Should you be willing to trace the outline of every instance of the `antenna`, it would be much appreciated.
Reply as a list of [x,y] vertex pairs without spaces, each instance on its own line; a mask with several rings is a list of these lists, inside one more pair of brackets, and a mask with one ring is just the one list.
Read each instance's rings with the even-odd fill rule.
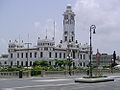
[[53,37],[55,41],[55,20],[53,24],[54,24],[54,37]]
[[29,32],[28,34],[28,43],[29,41]]
[[46,30],[46,40],[47,38],[47,28]]
[[20,33],[19,35],[19,46],[20,44]]

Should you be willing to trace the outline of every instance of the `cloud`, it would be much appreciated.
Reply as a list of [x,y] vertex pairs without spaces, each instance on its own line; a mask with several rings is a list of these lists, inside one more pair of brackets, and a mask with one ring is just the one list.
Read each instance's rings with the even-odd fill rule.
[[[81,41],[84,40],[83,42],[88,42],[89,34],[89,26],[93,24],[95,24],[97,28],[96,29],[97,34],[93,37],[95,42],[93,42],[94,46],[94,50],[95,52],[97,48],[99,48],[103,51],[101,52],[108,51],[106,52],[111,53],[115,48],[120,55],[120,51],[119,47],[120,43],[119,37],[120,33],[120,24],[119,26],[120,20],[119,16],[120,14],[120,7],[119,5],[120,1],[118,0],[86,0],[77,0],[75,4],[74,9],[76,16],[76,32],[81,34],[78,35],[80,36],[77,35],[77,38],[80,38]],[[84,33],[82,34],[80,33]]]

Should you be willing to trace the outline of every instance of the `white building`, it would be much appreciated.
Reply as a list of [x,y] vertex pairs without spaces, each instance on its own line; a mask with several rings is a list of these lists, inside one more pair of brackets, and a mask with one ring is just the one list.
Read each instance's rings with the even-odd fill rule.
[[[25,44],[26,43],[20,42],[22,43],[18,43],[17,41],[12,42],[10,39],[8,46],[8,59],[6,60],[5,61],[7,65],[14,65],[27,66],[27,62],[28,62],[28,66],[32,66],[34,61],[39,60],[48,60],[50,64],[54,64],[55,60],[56,59],[61,60],[59,59],[66,60],[67,60],[68,54],[70,57],[72,61],[73,59],[73,61],[78,68],[78,66],[85,67],[89,62],[89,45],[87,43],[82,45],[75,39],[75,15],[70,5],[69,4],[66,8],[66,10],[63,15],[64,16],[63,23],[63,37],[59,44],[55,46],[55,42],[54,39],[50,40],[46,37],[47,38],[43,39],[38,38],[36,47],[32,47],[32,48],[28,46],[26,49]],[[2,64],[4,64],[3,62]]]

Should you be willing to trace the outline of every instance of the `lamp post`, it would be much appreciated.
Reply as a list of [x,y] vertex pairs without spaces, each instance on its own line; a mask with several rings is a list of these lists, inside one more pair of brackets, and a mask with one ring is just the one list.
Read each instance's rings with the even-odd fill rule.
[[96,25],[95,27],[95,25],[91,25],[90,28],[90,59],[89,72],[89,77],[92,77],[92,66],[91,62],[92,56],[92,40],[91,42],[92,35],[92,31],[93,29],[93,34],[95,34]]
[[70,48],[71,40],[69,40],[68,43],[67,47],[68,49],[68,53],[67,57],[68,63],[68,69],[70,70],[68,70],[70,77],[71,75],[71,61]]

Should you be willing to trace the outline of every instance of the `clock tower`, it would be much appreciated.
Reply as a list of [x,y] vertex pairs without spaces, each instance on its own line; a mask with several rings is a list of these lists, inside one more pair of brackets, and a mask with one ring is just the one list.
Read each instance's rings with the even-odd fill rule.
[[64,16],[63,23],[63,42],[68,42],[70,40],[72,42],[76,41],[75,40],[75,18],[74,20],[75,15],[73,11],[72,10],[71,5],[67,5],[66,10],[63,15]]

